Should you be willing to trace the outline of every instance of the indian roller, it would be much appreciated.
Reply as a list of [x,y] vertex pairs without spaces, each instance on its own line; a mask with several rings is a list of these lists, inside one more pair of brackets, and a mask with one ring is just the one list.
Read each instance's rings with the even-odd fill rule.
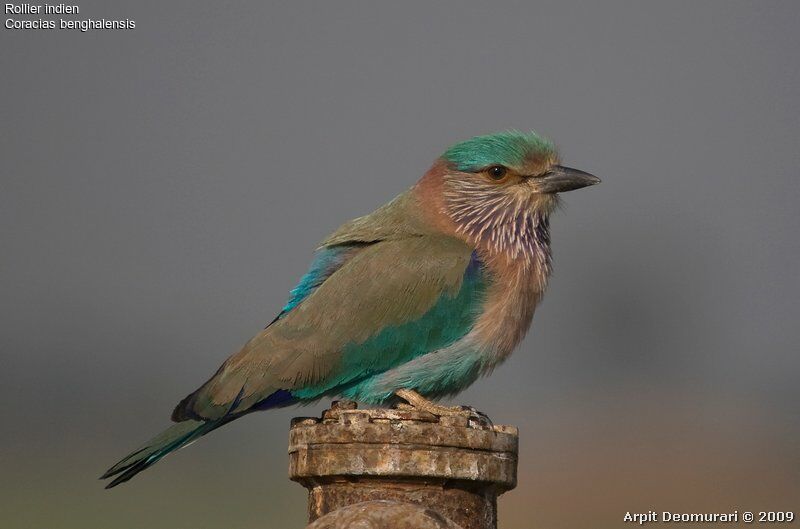
[[334,396],[374,405],[401,402],[440,415],[472,412],[435,404],[432,400],[458,393],[505,360],[526,334],[551,272],[549,217],[560,201],[557,194],[600,183],[596,176],[561,165],[554,144],[533,132],[507,131],[461,141],[445,151],[415,185],[373,212],[345,223],[320,244],[312,263],[275,319],[222,364],[211,378],[177,405],[171,418],[176,423],[113,466],[101,478],[116,476],[107,488],[123,483],[169,454],[217,428],[252,412],[312,402]]

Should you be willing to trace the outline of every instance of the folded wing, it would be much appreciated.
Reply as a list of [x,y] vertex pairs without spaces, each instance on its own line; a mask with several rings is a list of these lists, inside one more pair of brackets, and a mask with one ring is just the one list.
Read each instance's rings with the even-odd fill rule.
[[415,234],[368,242],[353,241],[348,244],[338,241],[322,250],[340,247],[343,252],[332,260],[336,266],[322,268],[324,273],[301,282],[287,306],[277,319],[225,362],[209,381],[179,404],[172,418],[178,420],[190,418],[207,420],[242,413],[254,407],[263,408],[265,402],[279,405],[304,400],[312,400],[448,344],[466,334],[472,325],[482,299],[482,281],[472,263],[472,250],[459,241],[445,236]]

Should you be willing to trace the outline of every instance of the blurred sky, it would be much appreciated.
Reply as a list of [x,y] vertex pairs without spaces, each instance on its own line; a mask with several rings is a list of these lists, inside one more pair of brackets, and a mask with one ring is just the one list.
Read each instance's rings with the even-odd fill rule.
[[95,477],[136,445],[168,424],[170,409],[277,313],[321,238],[345,220],[368,212],[410,186],[451,142],[509,127],[538,130],[559,144],[565,163],[602,176],[603,185],[565,195],[565,208],[552,220],[556,271],[529,336],[506,364],[456,399],[522,431],[519,487],[500,499],[500,528],[620,528],[625,511],[800,510],[800,327],[798,320],[800,241],[800,111],[800,6],[795,2],[383,2],[83,2],[80,18],[135,18],[133,31],[22,31],[0,28],[2,171],[0,175],[0,398],[0,525],[11,528],[213,529],[297,528],[305,526],[305,490],[287,480],[286,440],[290,416],[316,414],[326,405],[258,414],[228,426],[110,492]]

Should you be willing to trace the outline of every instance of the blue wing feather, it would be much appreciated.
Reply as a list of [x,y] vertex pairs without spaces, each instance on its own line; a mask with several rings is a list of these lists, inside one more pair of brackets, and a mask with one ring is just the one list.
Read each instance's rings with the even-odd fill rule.
[[308,271],[302,277],[298,283],[290,292],[290,298],[272,323],[282,318],[310,295],[326,280],[359,250],[368,245],[366,242],[323,247],[316,252]]

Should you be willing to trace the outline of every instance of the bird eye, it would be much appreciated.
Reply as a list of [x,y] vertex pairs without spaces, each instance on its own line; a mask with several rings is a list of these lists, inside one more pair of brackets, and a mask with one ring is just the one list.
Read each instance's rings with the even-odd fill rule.
[[498,181],[504,179],[507,174],[507,168],[501,165],[497,165],[487,168],[486,172],[491,179]]

